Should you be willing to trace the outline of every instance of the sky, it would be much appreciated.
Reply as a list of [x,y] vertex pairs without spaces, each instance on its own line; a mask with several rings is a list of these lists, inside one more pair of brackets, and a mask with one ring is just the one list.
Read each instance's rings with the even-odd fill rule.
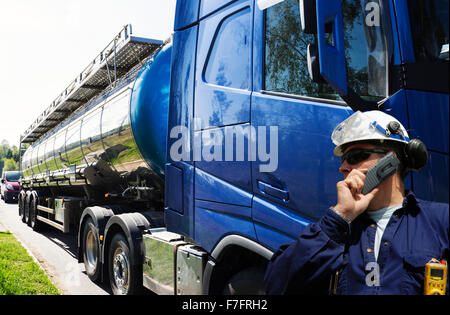
[[170,37],[173,31],[176,0],[12,0],[0,0],[0,143],[4,138],[12,145],[19,146],[20,137],[31,124],[100,52],[126,24],[131,24],[134,36],[164,40]]

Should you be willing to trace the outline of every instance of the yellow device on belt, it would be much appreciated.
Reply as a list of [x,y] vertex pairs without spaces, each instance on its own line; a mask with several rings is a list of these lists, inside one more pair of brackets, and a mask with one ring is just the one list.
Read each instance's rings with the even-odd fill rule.
[[445,295],[446,290],[447,278],[447,261],[444,260],[440,261],[433,258],[425,265],[424,288],[424,295]]

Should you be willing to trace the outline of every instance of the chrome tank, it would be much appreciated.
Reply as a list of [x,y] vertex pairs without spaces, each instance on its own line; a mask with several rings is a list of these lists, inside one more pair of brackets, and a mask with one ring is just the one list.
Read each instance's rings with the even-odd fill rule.
[[94,186],[97,191],[113,193],[123,193],[128,187],[147,187],[163,193],[164,185],[164,171],[167,130],[167,117],[170,77],[171,45],[166,45],[151,56],[141,65],[137,66],[117,82],[116,86],[105,91],[56,127],[40,140],[29,147],[22,158],[23,183],[25,187],[47,186],[54,187],[80,185]]

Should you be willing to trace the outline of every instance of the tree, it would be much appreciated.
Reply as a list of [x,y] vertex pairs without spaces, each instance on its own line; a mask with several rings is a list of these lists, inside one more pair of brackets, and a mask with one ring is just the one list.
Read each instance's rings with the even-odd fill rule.
[[7,140],[3,140],[0,144],[0,172],[5,171],[11,171],[18,170],[19,168],[19,164],[20,156],[19,149],[14,144],[11,148],[8,141]]
[[20,153],[18,148],[16,148],[18,147],[14,145],[11,147],[12,155],[12,159],[17,162],[19,162],[20,157]]
[[12,159],[6,159],[5,162],[4,171],[17,171],[19,169],[18,164],[17,162]]

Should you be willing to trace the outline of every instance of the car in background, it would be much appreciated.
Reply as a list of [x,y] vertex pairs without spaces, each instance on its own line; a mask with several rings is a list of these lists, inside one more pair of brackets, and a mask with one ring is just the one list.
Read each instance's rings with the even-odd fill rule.
[[21,174],[17,171],[4,171],[1,178],[1,189],[0,191],[1,195],[1,199],[5,200],[6,204],[7,203],[13,200],[17,200],[20,189],[19,179]]

